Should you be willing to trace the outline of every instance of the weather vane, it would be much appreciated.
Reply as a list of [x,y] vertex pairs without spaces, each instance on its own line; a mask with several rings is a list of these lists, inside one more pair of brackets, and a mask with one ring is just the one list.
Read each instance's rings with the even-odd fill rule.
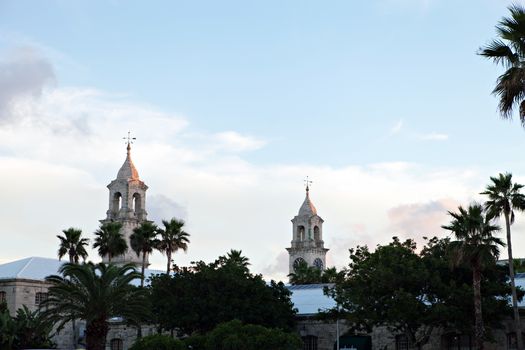
[[309,190],[310,185],[314,182],[310,180],[309,181],[309,176],[307,176],[305,180],[304,181],[304,182],[306,186],[306,191],[310,191]]
[[135,137],[131,137],[130,132],[129,130],[128,133],[127,137],[123,137],[124,140],[126,140],[127,145],[133,144],[133,141],[137,139]]

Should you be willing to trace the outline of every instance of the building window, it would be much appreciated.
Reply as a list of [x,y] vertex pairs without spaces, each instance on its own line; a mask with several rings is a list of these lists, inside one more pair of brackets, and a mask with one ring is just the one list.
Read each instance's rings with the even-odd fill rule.
[[7,302],[6,293],[5,291],[0,291],[0,304]]
[[320,230],[318,226],[314,226],[314,240],[319,241],[321,239],[320,234]]
[[398,350],[408,350],[410,347],[410,345],[408,337],[406,335],[402,334],[403,335],[397,335],[395,338],[396,344],[395,349]]
[[323,270],[324,265],[322,260],[320,258],[316,258],[314,261],[313,265],[318,269],[321,270]]
[[310,335],[304,337],[302,337],[303,343],[303,350],[317,350],[318,348],[318,337]]
[[472,343],[471,338],[469,335],[457,334],[448,334],[444,336],[444,349],[447,350],[468,350],[472,349]]
[[294,271],[297,271],[298,269],[301,265],[306,264],[306,261],[302,258],[300,257],[298,258],[294,261],[293,266]]
[[301,241],[305,240],[305,227],[301,225],[297,227],[297,235],[296,239]]
[[[516,333],[514,332],[507,334],[507,349],[509,350],[513,350],[517,349],[517,344]],[[522,334],[522,338],[525,343],[525,334]]]
[[122,339],[116,338],[115,338],[110,341],[110,349],[113,350],[123,350],[123,343]]
[[48,294],[49,293],[37,292],[35,296],[35,305],[40,305],[43,301],[47,300]]

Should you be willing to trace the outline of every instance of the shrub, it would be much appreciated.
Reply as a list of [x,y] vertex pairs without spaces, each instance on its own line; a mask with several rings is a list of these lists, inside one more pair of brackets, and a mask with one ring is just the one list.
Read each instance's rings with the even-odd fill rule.
[[181,341],[166,335],[157,334],[155,335],[146,336],[136,341],[129,350],[182,350],[186,348]]

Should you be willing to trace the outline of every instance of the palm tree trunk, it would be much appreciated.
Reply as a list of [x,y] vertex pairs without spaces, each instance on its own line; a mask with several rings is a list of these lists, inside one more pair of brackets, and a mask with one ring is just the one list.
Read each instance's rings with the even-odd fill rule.
[[509,273],[511,285],[512,298],[514,318],[514,325],[517,343],[517,350],[523,350],[523,339],[521,335],[520,315],[519,314],[517,296],[515,282],[515,277],[513,261],[512,250],[511,234],[509,213],[505,210],[505,218],[507,238],[508,257]]
[[483,350],[483,343],[484,333],[482,315],[481,292],[480,283],[481,285],[481,272],[479,262],[476,262],[473,267],[473,284],[474,296],[475,330],[475,348],[478,350]]
[[105,317],[101,317],[101,318],[94,320],[87,325],[86,330],[86,350],[105,350],[106,337],[108,332],[108,325]]
[[141,287],[144,287],[145,271],[146,258],[146,254],[147,253],[143,252],[142,262],[141,277]]
[[167,274],[169,274],[171,270],[171,249],[168,249],[166,253],[167,257]]

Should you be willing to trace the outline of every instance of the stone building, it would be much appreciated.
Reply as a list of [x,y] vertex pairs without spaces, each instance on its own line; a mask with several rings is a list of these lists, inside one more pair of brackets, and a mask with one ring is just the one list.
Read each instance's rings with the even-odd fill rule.
[[324,220],[317,214],[317,210],[310,199],[309,188],[307,183],[306,192],[306,196],[304,201],[299,210],[298,214],[292,220],[292,239],[290,248],[286,248],[289,254],[289,274],[294,272],[298,265],[305,261],[308,266],[314,266],[324,271],[326,264],[326,254],[329,249],[324,247],[323,234],[323,224]]

